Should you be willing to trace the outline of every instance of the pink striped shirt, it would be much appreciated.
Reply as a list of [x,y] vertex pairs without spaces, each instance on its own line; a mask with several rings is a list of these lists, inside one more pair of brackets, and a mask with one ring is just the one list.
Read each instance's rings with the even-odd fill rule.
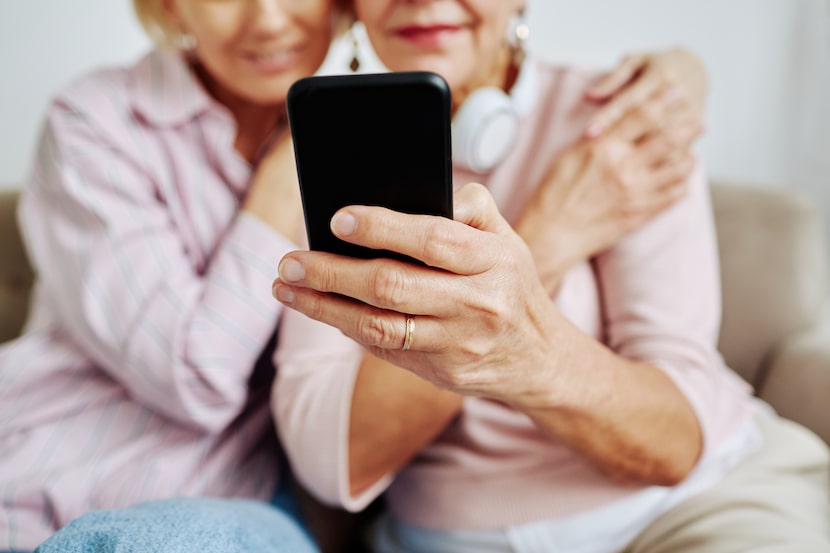
[[97,72],[67,87],[49,108],[32,174],[23,191],[19,215],[28,251],[38,275],[31,317],[23,337],[0,348],[0,549],[31,549],[58,528],[90,509],[121,507],[154,498],[189,495],[270,497],[277,471],[276,439],[267,405],[272,379],[270,353],[258,363],[274,332],[281,308],[269,295],[276,262],[295,245],[239,208],[253,170],[234,149],[235,125],[230,113],[208,96],[177,53],[154,51],[130,68]]
[[[535,521],[553,521],[590,512],[643,491],[643,486],[614,484],[578,453],[541,433],[528,417],[499,403],[480,398],[466,398],[462,413],[398,475],[388,475],[359,497],[350,496],[348,482],[348,436],[351,395],[362,351],[337,331],[290,311],[284,316],[277,355],[280,367],[273,398],[279,433],[301,481],[325,501],[358,510],[388,487],[387,501],[393,513],[405,523],[436,529],[493,529]],[[711,481],[754,446],[749,440],[742,452],[726,446],[751,424],[751,395],[749,387],[724,365],[716,349],[720,318],[718,259],[708,189],[701,170],[689,180],[689,195],[610,250],[568,272],[554,301],[565,317],[624,357],[650,362],[669,374],[697,413],[705,439],[701,480]],[[579,139],[593,110],[582,98],[597,74],[575,69],[533,63],[532,93],[516,91],[524,108],[521,135],[509,155],[492,173],[483,176],[455,169],[455,185],[477,180],[487,185],[506,218],[514,223],[552,162],[567,147]],[[329,444],[323,455],[319,444]]]

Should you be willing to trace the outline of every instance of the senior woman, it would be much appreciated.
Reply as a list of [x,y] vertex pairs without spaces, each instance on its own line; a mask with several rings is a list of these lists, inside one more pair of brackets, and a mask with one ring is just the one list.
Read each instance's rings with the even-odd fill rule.
[[[480,86],[500,87],[522,104],[521,132],[502,161],[484,173],[456,166],[455,181],[482,181],[457,188],[454,220],[396,213],[378,207],[352,206],[338,211],[330,225],[344,241],[419,258],[423,267],[388,259],[356,260],[319,252],[292,252],[282,259],[273,291],[279,301],[297,311],[286,313],[280,332],[279,371],[273,397],[278,429],[298,478],[322,501],[357,511],[385,491],[389,513],[376,528],[375,545],[382,552],[579,551],[583,552],[828,551],[827,449],[817,436],[777,416],[751,396],[750,388],[724,366],[716,350],[719,316],[717,256],[707,186],[699,167],[687,181],[687,195],[617,243],[599,238],[578,263],[564,263],[557,250],[569,197],[557,183],[623,166],[639,178],[662,171],[678,174],[689,160],[666,155],[666,145],[644,129],[642,112],[621,117],[591,141],[582,137],[592,113],[584,98],[596,75],[579,69],[556,67],[517,54],[502,38],[524,2],[496,0],[413,2],[397,0],[355,0],[355,10],[382,62],[392,70],[431,69],[447,78],[458,108]],[[676,102],[671,91],[656,90],[658,109]],[[680,134],[688,142],[696,131],[682,122]]]

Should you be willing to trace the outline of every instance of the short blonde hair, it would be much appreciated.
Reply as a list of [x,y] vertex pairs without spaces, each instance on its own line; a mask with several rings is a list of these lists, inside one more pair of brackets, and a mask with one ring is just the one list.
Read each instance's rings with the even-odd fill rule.
[[177,48],[181,46],[182,38],[182,33],[171,19],[163,5],[163,0],[133,0],[133,7],[138,19],[145,31],[154,43],[158,45]]

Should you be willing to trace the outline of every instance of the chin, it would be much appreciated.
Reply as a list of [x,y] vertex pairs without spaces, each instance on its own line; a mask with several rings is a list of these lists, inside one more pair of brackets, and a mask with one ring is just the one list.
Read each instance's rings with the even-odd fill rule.
[[445,56],[439,55],[420,55],[422,56],[413,57],[406,59],[398,60],[399,63],[385,64],[391,69],[397,71],[426,71],[436,73],[443,77],[448,83],[451,89],[461,83],[463,79],[459,76],[463,73],[458,69],[458,64]]
[[262,105],[268,105],[284,103],[290,86],[297,79],[281,77],[277,79],[273,79],[268,82],[261,82],[251,83],[247,86],[237,88],[237,94],[249,102]]

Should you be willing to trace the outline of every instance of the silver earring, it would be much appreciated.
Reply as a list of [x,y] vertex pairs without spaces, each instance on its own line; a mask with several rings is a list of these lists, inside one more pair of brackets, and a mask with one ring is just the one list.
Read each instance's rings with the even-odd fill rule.
[[357,72],[360,67],[359,52],[359,45],[357,37],[354,31],[354,23],[349,29],[349,36],[351,40],[352,44],[352,58],[350,62],[349,66],[352,72]]
[[525,10],[523,8],[517,12],[513,27],[511,48],[512,50],[512,62],[515,67],[520,68],[526,57],[526,42],[530,35],[530,29],[525,19]]

